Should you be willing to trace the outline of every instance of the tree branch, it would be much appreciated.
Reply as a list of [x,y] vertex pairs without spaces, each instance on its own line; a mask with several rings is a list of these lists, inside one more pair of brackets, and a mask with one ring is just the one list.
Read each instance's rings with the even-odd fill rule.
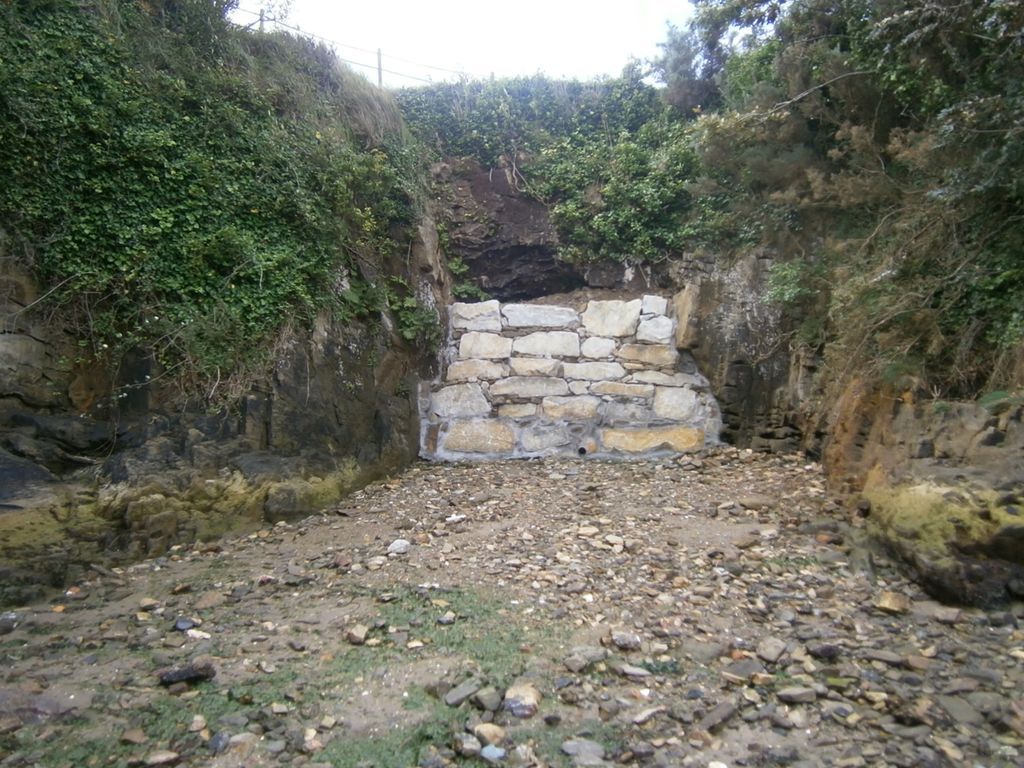
[[803,99],[809,95],[830,85],[838,81],[851,77],[872,74],[875,70],[859,70],[856,71],[844,73],[812,87],[806,90],[789,100],[778,103],[770,110],[768,114],[772,114],[788,107]]

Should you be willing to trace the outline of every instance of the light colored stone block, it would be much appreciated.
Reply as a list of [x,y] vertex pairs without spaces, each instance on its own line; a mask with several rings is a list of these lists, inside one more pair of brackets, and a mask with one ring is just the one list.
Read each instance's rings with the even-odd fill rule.
[[501,310],[510,328],[539,327],[568,328],[579,322],[579,315],[574,309],[566,307],[526,304],[507,304]]
[[530,403],[524,403],[520,404],[506,404],[498,407],[498,416],[504,418],[527,418],[536,416],[538,408],[537,405]]
[[493,333],[469,332],[461,337],[459,345],[459,357],[464,359],[469,358],[496,359],[509,357],[512,349],[512,340]]
[[705,437],[702,429],[680,426],[668,426],[639,429],[600,429],[600,439],[605,450],[612,450],[630,453],[639,453],[656,450],[668,450],[681,451],[694,450],[703,447]]
[[660,371],[637,371],[629,377],[629,382],[656,384],[654,385],[680,387],[687,386],[697,388],[709,386],[707,380],[702,376],[682,373],[666,374]]
[[639,344],[625,344],[617,351],[617,357],[621,359],[661,367],[671,367],[677,363],[679,355],[675,348],[665,345]]
[[589,335],[596,336],[624,337],[631,336],[635,333],[639,319],[642,303],[640,299],[627,302],[615,300],[609,301],[602,301],[594,300],[590,301],[581,318],[584,326]]
[[625,370],[619,363],[609,362],[590,362],[586,363],[564,363],[563,368],[563,376],[568,379],[580,379],[594,381],[619,379],[625,375]]
[[510,360],[511,371],[516,375],[523,376],[560,376],[562,365],[560,360],[548,358],[521,358],[513,357]]
[[473,331],[501,331],[502,327],[499,302],[495,300],[475,303],[454,303],[451,307],[449,314],[452,328]]
[[667,298],[654,295],[644,295],[642,298],[642,306],[641,310],[642,314],[648,314],[663,315],[667,314],[668,302]]
[[453,385],[445,387],[434,393],[431,400],[431,408],[433,413],[440,418],[479,416],[489,415],[491,407],[478,384],[472,383]]
[[501,364],[486,360],[469,359],[455,361],[449,366],[446,377],[448,381],[491,380],[501,378],[508,375],[508,368]]
[[552,419],[572,421],[579,421],[595,418],[602,400],[592,396],[584,395],[582,396],[558,397],[545,397],[542,401],[542,409],[545,416]]
[[646,424],[654,419],[654,415],[648,406],[634,403],[626,403],[613,401],[604,403],[602,411],[602,424],[618,424],[641,425]]
[[599,382],[591,385],[591,392],[597,395],[605,395],[627,397],[631,397],[650,398],[654,393],[654,386],[649,384],[639,384],[615,382]]
[[637,341],[658,344],[670,344],[674,342],[675,334],[675,321],[663,315],[660,315],[640,321],[636,335]]
[[581,353],[583,357],[599,359],[611,356],[614,352],[617,346],[617,342],[613,339],[601,337],[589,337],[582,342],[581,349]]
[[522,430],[521,443],[523,449],[528,452],[536,452],[568,445],[572,440],[572,436],[564,425],[544,425]]
[[515,432],[509,425],[497,420],[459,420],[451,423],[447,433],[442,440],[442,449],[446,451],[466,453],[501,453],[513,451],[515,444]]
[[490,394],[494,396],[507,396],[525,398],[552,396],[562,396],[568,394],[568,386],[563,379],[548,377],[511,377],[497,381],[490,386]]
[[550,332],[537,332],[515,339],[512,344],[513,351],[517,354],[521,354],[554,357],[578,357],[580,353],[580,344],[579,337],[576,333],[564,331],[554,331]]
[[586,381],[570,381],[569,386],[570,392],[574,395],[588,394],[590,390],[590,383]]
[[653,407],[654,413],[662,418],[683,422],[693,420],[699,411],[698,394],[688,388],[666,387],[658,387],[655,393]]

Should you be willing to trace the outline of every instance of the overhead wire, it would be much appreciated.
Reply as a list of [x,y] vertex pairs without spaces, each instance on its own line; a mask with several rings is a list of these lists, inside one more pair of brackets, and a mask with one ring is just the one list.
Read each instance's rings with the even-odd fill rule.
[[[265,18],[262,14],[242,8],[235,8],[234,13],[242,13],[259,19],[278,28],[284,29],[323,42],[336,48],[342,48],[372,55],[377,55],[380,51],[347,44],[316,34],[271,18]],[[345,63],[373,70],[424,83],[433,83],[433,80],[386,68],[382,68],[377,65],[344,58],[339,56],[339,60]],[[465,76],[466,72],[429,64],[397,56],[389,55],[389,59],[431,70],[459,76]]]

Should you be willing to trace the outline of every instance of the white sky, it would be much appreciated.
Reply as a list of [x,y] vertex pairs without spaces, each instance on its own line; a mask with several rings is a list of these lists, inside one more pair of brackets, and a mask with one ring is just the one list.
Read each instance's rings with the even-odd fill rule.
[[[340,58],[369,65],[352,67],[376,81],[376,49],[383,51],[384,85],[392,87],[416,85],[419,80],[443,80],[457,77],[449,69],[476,77],[530,75],[540,72],[555,77],[575,77],[580,79],[619,74],[630,57],[647,59],[658,55],[658,43],[666,39],[666,22],[681,26],[691,14],[688,0],[510,0],[506,2],[479,0],[293,0],[285,23],[333,42]],[[234,19],[243,25],[255,21],[254,11],[267,4],[267,0],[241,0]]]

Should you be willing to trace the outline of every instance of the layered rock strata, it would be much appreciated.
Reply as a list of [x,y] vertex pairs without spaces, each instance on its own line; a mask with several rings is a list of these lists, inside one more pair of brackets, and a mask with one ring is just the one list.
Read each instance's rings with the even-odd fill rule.
[[722,420],[706,379],[675,349],[676,325],[666,298],[650,294],[634,300],[589,300],[581,313],[572,307],[540,304],[456,303],[450,309],[450,336],[441,380],[421,388],[421,455],[430,459],[448,460],[570,455],[593,456],[635,456],[694,450],[717,441]]

